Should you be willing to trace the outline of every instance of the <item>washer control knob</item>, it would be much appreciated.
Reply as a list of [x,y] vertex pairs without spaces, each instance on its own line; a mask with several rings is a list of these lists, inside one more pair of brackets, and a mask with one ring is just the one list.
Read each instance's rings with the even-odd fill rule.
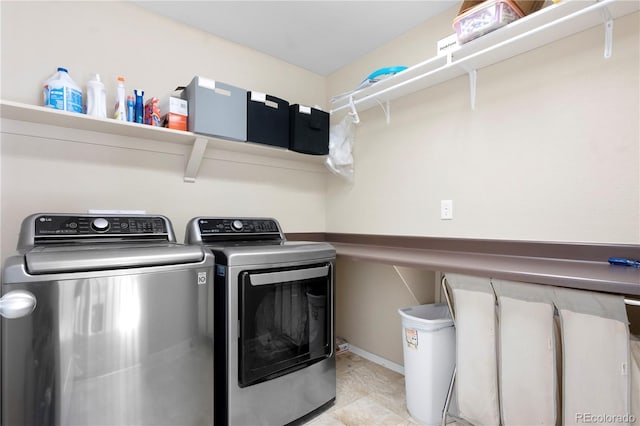
[[234,231],[241,231],[243,228],[243,224],[241,220],[234,220],[231,225]]
[[91,225],[94,230],[98,232],[106,232],[109,228],[110,224],[109,223],[106,219],[102,218],[97,218],[93,220],[92,225]]

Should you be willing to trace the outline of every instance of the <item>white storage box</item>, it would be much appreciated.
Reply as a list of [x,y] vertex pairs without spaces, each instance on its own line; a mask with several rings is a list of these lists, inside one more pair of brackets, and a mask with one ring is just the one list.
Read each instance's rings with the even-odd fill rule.
[[177,96],[169,96],[160,101],[160,112],[162,116],[161,121],[165,127],[173,129],[186,131],[188,128],[187,124],[188,112],[188,101]]

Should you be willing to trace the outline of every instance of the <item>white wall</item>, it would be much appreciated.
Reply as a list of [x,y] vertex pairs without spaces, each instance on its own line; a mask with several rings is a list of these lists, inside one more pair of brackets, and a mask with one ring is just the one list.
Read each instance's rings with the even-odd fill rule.
[[[327,232],[336,232],[479,238],[617,243],[640,243],[640,17],[639,13],[615,21],[613,58],[603,60],[604,32],[601,26],[478,71],[477,110],[470,110],[468,78],[462,77],[391,102],[391,123],[387,125],[382,109],[376,107],[361,113],[354,146],[355,178],[353,185],[331,176],[327,204]],[[430,298],[415,299],[395,274],[393,266],[343,260],[337,264],[337,333],[362,349],[402,365],[399,307],[433,302]],[[457,11],[457,6],[328,77],[329,95],[341,93],[355,87],[368,73],[383,66],[416,64],[434,56],[436,41],[452,33],[451,23]],[[454,220],[439,220],[441,199],[453,199]],[[421,279],[420,290],[433,293],[435,284]]]
[[[640,243],[640,102],[639,15],[635,14],[615,22],[614,57],[603,60],[603,28],[596,28],[479,71],[476,111],[470,111],[467,79],[462,77],[392,102],[390,126],[377,107],[362,113],[355,146],[356,180],[352,186],[334,176],[267,164],[261,165],[205,159],[194,185],[181,181],[188,147],[132,140],[123,148],[74,142],[96,138],[115,146],[117,137],[74,131],[65,136],[36,137],[2,134],[0,160],[2,257],[14,250],[20,219],[35,211],[83,211],[89,208],[143,209],[171,217],[181,240],[187,219],[197,214],[276,216],[288,232],[323,231],[335,232],[624,243]],[[199,74],[252,90],[265,91],[293,102],[326,105],[327,97],[351,89],[369,72],[383,66],[417,63],[435,55],[435,41],[452,33],[451,24],[457,7],[382,47],[325,79],[301,69],[149,13],[129,3],[110,2],[1,2],[1,99],[40,105],[41,83],[60,66],[67,66],[78,83],[87,82],[90,72],[100,72],[113,95],[117,75],[125,75],[128,89],[143,88],[148,96],[161,95]],[[393,267],[339,259],[337,271],[337,333],[361,348],[401,364],[399,307],[433,302],[434,274],[427,271],[404,272],[408,287]],[[440,199],[454,200],[454,220],[439,220]]]
[[[226,197],[216,203],[221,210],[255,214],[277,213],[287,231],[320,231],[543,240],[640,243],[640,169],[638,13],[615,21],[614,57],[603,60],[603,30],[598,27],[479,71],[476,112],[469,109],[467,78],[462,77],[392,102],[391,125],[386,124],[381,110],[375,108],[362,113],[355,146],[356,180],[352,186],[331,175],[329,194],[325,201],[323,174],[279,170],[280,178],[264,180],[262,167],[204,162],[200,184]],[[434,55],[436,40],[452,32],[451,25],[457,6],[326,78],[153,14],[125,2],[5,2],[1,2],[1,98],[31,104],[41,104],[41,82],[53,73],[57,65],[67,66],[78,83],[85,83],[92,71],[99,71],[112,95],[117,75],[125,75],[128,89],[143,88],[148,96],[161,95],[199,74],[249,89],[265,91],[294,102],[325,104],[326,97],[354,87],[370,70],[387,65],[416,63]],[[152,197],[174,198],[202,193],[179,181],[176,188],[156,196],[158,179],[144,184],[146,162],[131,164],[140,188],[138,197],[118,197],[119,208],[149,205]],[[11,228],[38,203],[3,199],[3,232]],[[37,199],[56,198],[12,174],[15,168],[4,169],[3,194],[17,185]],[[115,194],[131,176],[122,175],[120,165],[105,161],[101,172],[118,180],[102,179],[101,185]],[[440,199],[454,200],[454,221],[439,220]],[[88,190],[73,195],[62,207],[79,209],[90,200]],[[38,156],[23,157],[22,170],[28,170],[35,182],[46,176],[30,164]],[[70,177],[46,175],[51,190],[72,185]],[[294,203],[283,209],[283,201],[301,196],[314,198],[311,204]],[[184,217],[183,205],[162,209],[171,216]],[[211,208],[210,201],[192,204],[195,215]],[[247,192],[263,196],[264,203],[245,203]],[[76,145],[63,144],[55,150],[63,159]],[[176,163],[171,169],[171,183],[180,178],[172,174],[184,166]],[[102,158],[106,155],[96,148],[89,154]],[[7,147],[11,141],[4,137],[3,150],[23,149]],[[50,144],[36,139],[18,144]],[[223,209],[220,204],[252,207]],[[6,153],[2,163],[17,161]],[[51,210],[51,204],[42,202],[41,210]],[[116,158],[126,153],[109,151]],[[209,175],[214,185],[205,185]],[[206,170],[217,170],[215,177]]]
[[[1,225],[3,258],[13,252],[21,219],[34,212],[83,212],[89,209],[142,209],[150,213],[165,214],[173,221],[178,238],[182,240],[187,220],[196,215],[240,215],[277,217],[286,232],[324,231],[325,227],[326,172],[288,166],[281,161],[265,159],[258,165],[235,154],[232,161],[215,160],[221,156],[209,153],[203,162],[195,183],[184,183],[182,178],[189,147],[152,141],[130,140],[120,144],[127,138],[52,127],[50,134],[40,125],[37,137],[27,137],[3,132],[1,142]],[[177,86],[187,84],[196,73],[250,90],[266,92],[295,103],[325,105],[326,83],[323,77],[268,56],[155,15],[127,2],[2,2],[1,7],[1,74],[0,99],[36,105],[42,105],[41,84],[60,66],[66,66],[76,82],[84,87],[92,72],[99,72],[107,87],[108,108],[114,96],[117,76],[124,75],[128,92],[136,88],[145,90],[145,98],[167,94]],[[102,145],[91,145],[99,139]]]
[[[464,76],[391,102],[391,124],[387,125],[382,110],[376,107],[361,113],[354,150],[356,174],[353,186],[332,177],[328,196],[327,231],[338,232],[532,240],[640,243],[640,110],[639,13],[615,21],[613,58],[603,60],[604,30],[600,26],[478,71],[477,110],[470,110],[468,78]],[[453,32],[450,24],[458,9],[454,9],[380,48],[329,77],[329,93],[336,94],[352,88],[373,69],[391,65],[412,65],[435,55],[435,41]],[[453,199],[454,220],[440,221],[441,199]]]
[[336,335],[345,339],[352,345],[403,366],[402,322],[397,309],[436,302],[436,274],[432,272],[413,268],[399,267],[352,260],[338,257],[336,268]]
[[295,103],[325,105],[326,91],[324,77],[312,73],[269,56],[151,13],[129,2],[111,1],[55,1],[3,1],[1,5],[2,23],[2,99],[41,105],[42,99],[41,83],[56,71],[57,66],[66,66],[77,84],[85,85],[93,72],[99,72],[107,87],[108,95],[115,99],[116,78],[121,75],[125,77],[127,90],[145,89],[145,98],[152,96],[160,97],[177,86],[188,84],[194,75],[200,75],[250,90],[264,91]]

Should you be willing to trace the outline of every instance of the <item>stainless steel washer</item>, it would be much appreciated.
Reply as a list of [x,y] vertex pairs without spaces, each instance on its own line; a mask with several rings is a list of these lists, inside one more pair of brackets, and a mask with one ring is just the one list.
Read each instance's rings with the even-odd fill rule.
[[23,221],[16,255],[6,260],[2,277],[1,321],[2,425],[213,425],[213,255],[200,247],[177,244],[170,221],[162,216],[130,215],[34,214]]
[[214,286],[215,376],[215,391],[214,408],[216,425],[285,425],[315,414],[334,402],[336,395],[336,377],[334,343],[334,281],[335,249],[327,243],[286,241],[278,222],[273,219],[196,217],[188,223],[185,241],[190,244],[203,244],[214,253],[216,261]]

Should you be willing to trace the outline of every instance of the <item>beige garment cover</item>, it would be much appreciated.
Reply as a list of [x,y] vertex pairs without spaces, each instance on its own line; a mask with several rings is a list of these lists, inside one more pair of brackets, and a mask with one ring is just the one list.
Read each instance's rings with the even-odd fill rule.
[[497,323],[494,293],[488,278],[480,278],[455,274],[447,274],[446,279],[452,290],[454,302],[456,337],[456,394],[459,411],[459,417],[475,425],[487,425],[494,426],[500,424],[496,345]]
[[555,426],[558,422],[558,375],[556,363],[557,341],[556,325],[554,320],[553,287],[499,280],[492,280],[499,307],[499,370],[500,402],[502,422],[505,426],[544,425]]
[[623,296],[571,289],[555,288],[555,301],[561,320],[563,363],[563,425],[579,425],[587,423],[597,423],[613,425],[628,425],[630,421],[630,377],[629,328]]

